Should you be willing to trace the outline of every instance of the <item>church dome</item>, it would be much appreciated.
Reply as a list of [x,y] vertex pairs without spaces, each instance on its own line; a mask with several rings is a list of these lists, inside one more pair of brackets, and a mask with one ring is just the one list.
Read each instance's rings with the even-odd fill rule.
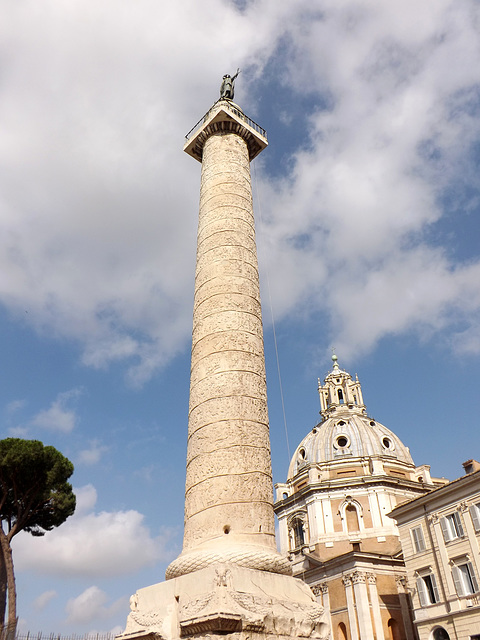
[[353,458],[363,458],[380,457],[405,463],[414,466],[409,450],[393,432],[379,422],[373,420],[367,416],[354,415],[348,416],[338,416],[334,418],[330,418],[319,424],[303,439],[292,457],[289,469],[288,478],[293,478],[304,465],[314,463],[323,463],[335,461],[347,461]]
[[414,463],[408,449],[392,431],[382,424],[374,420],[367,415],[360,384],[357,377],[354,381],[349,373],[340,369],[337,363],[337,358],[333,355],[334,368],[326,377],[323,385],[319,384],[319,390],[323,420],[301,441],[292,458],[287,478],[292,479],[304,466],[334,462],[339,463],[361,458],[372,458],[399,463],[414,467]]

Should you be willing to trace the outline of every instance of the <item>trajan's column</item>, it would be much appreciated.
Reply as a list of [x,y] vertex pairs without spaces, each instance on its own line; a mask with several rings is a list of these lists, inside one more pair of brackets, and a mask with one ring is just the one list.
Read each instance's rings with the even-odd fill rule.
[[266,133],[232,102],[234,77],[224,76],[220,98],[188,135],[184,150],[202,164],[194,306],[185,503],[185,522],[183,552],[167,568],[166,581],[137,591],[131,599],[131,612],[122,638],[144,638],[153,634],[164,639],[226,635],[232,638],[325,638],[328,633],[322,610],[305,583],[291,577],[290,562],[276,551],[262,324],[250,171],[250,163],[267,145]]

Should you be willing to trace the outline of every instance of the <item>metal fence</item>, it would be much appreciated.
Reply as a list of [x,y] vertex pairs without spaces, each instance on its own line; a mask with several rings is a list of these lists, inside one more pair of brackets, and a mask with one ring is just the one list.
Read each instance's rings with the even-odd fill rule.
[[55,633],[45,633],[41,632],[35,633],[30,632],[24,633],[12,633],[7,629],[5,628],[0,631],[0,640],[114,640],[116,634],[108,633],[91,633],[83,635],[66,635]]
[[206,122],[212,110],[216,107],[219,102],[222,102],[226,109],[232,112],[266,139],[267,135],[266,131],[263,128],[237,108],[227,100],[220,99],[216,101],[206,114],[203,116],[185,136],[186,140],[189,140],[192,136],[203,123]]

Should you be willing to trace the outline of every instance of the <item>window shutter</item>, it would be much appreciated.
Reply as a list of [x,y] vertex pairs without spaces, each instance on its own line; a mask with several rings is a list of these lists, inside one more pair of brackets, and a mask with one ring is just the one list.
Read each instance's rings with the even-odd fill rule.
[[460,571],[456,565],[452,566],[452,573],[456,590],[458,595],[461,596],[466,595],[464,591],[463,582],[462,577]]
[[453,515],[454,515],[455,524],[457,529],[458,537],[464,537],[464,533],[461,521],[460,515],[456,510]]
[[418,552],[419,550],[418,534],[418,530],[417,528],[413,528],[411,531],[414,549],[415,552]]
[[416,527],[411,530],[414,547],[414,552],[420,552],[425,550],[425,543],[421,526],[420,527]]
[[447,521],[445,517],[441,517],[440,519],[440,523],[445,542],[449,542],[451,538],[449,529]]
[[430,574],[431,581],[433,589],[434,594],[435,602],[439,602],[440,600],[439,594],[436,582],[436,579],[434,574]]
[[475,531],[479,531],[480,529],[480,515],[479,511],[480,511],[477,505],[471,505],[470,508],[470,513]]
[[467,564],[472,584],[473,590],[474,593],[478,592],[478,585],[474,570],[472,563],[468,562]]
[[418,551],[424,551],[426,547],[425,546],[425,541],[424,539],[422,527],[421,526],[417,528],[418,544]]
[[420,606],[423,607],[427,606],[429,604],[427,592],[425,583],[421,577],[420,577],[416,579],[417,590],[420,602]]

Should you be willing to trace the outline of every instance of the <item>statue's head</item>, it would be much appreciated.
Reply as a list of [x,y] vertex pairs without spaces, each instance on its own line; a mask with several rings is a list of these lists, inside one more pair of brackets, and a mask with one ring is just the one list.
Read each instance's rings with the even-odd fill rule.
[[226,79],[231,77],[230,74],[225,74],[223,77],[223,79]]

